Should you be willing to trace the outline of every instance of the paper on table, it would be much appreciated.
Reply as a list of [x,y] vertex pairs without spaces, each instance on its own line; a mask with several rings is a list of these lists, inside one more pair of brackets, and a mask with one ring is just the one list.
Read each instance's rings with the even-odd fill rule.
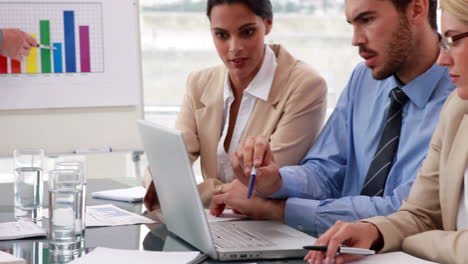
[[19,221],[15,222],[8,222],[0,223],[0,240],[8,240],[24,238],[31,237],[45,236],[47,234],[45,230],[33,222],[27,221]]
[[402,252],[390,252],[392,253],[387,253],[374,255],[365,257],[349,263],[350,264],[373,264],[377,263],[382,264],[393,264],[397,263],[414,264],[437,264],[437,263],[420,259],[407,254]]
[[[119,208],[111,204],[102,205],[88,206],[86,208],[86,220],[85,218],[86,227],[92,227],[115,226],[125,225],[142,224],[149,224],[156,223],[155,221],[148,218]],[[48,216],[48,209],[43,209],[43,214]]]
[[141,186],[137,186],[137,187],[128,188],[124,189],[118,189],[110,190],[95,192],[91,193],[93,198],[107,199],[120,201],[131,202],[138,202],[142,201],[144,197],[146,192],[145,188]]
[[156,222],[148,218],[119,208],[111,204],[106,205],[90,206],[86,208],[87,213],[86,218],[86,227],[101,226],[116,226],[121,225],[144,224],[151,224]]
[[18,258],[8,253],[1,251],[0,252],[0,264],[26,264],[26,262],[24,259]]
[[84,263],[89,264],[99,263],[126,264],[131,263],[146,264],[162,263],[181,264],[185,264],[191,261],[197,257],[199,253],[195,251],[179,252],[169,252],[149,251],[127,250],[113,249],[99,247],[86,255],[69,263],[72,264],[80,264]]
[[205,212],[207,217],[207,221],[210,222],[219,222],[236,220],[240,220],[246,218],[248,217],[246,215],[238,214],[232,213],[234,212],[230,209],[226,209],[219,217],[214,216],[211,214],[209,209],[205,209]]

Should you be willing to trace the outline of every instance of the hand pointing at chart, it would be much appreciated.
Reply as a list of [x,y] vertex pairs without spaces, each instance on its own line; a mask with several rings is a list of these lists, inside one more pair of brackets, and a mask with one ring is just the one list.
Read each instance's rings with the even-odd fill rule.
[[18,29],[0,29],[0,54],[17,60],[21,60],[23,56],[29,55],[29,51],[32,47],[36,47],[38,44],[36,40],[31,36],[29,34]]

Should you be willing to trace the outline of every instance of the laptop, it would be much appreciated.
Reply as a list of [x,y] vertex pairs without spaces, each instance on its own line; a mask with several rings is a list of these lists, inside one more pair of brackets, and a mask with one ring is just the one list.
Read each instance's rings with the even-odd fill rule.
[[154,182],[156,187],[161,208],[168,230],[215,260],[226,261],[231,260],[301,258],[308,252],[301,247],[313,244],[316,239],[277,221],[265,220],[259,221],[247,220],[220,222],[208,222],[205,213],[199,194],[191,165],[181,132],[154,124],[146,121],[137,121]]

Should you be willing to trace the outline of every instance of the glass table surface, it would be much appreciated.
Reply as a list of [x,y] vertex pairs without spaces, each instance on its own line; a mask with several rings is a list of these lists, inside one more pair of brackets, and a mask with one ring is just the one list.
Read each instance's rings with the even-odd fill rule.
[[[86,228],[85,235],[85,246],[84,253],[88,253],[97,247],[105,247],[119,249],[160,251],[199,251],[169,232],[164,224],[158,223],[149,225],[135,225],[108,227],[98,227]],[[28,264],[65,263],[68,261],[54,259],[50,256],[48,248],[48,241],[46,237],[33,238],[16,240],[0,241],[0,250],[25,259]],[[88,179],[87,186],[86,205],[112,204],[118,207],[137,214],[141,214],[145,211],[142,203],[130,203],[99,199],[95,199],[90,196],[92,192],[111,189],[126,188],[139,185],[139,181],[133,178],[112,179],[108,178],[104,179]],[[2,183],[0,186],[0,192],[2,199],[0,199],[0,222],[14,221],[14,209],[13,202],[14,198],[13,189],[13,183]],[[208,259],[201,263],[305,263],[302,259],[283,260],[261,260],[221,262]],[[154,220],[158,220],[157,213],[151,213],[146,215]],[[48,193],[47,182],[44,183],[44,194]],[[48,208],[48,203],[45,198],[43,208]],[[46,220],[43,220],[43,225],[47,224]]]

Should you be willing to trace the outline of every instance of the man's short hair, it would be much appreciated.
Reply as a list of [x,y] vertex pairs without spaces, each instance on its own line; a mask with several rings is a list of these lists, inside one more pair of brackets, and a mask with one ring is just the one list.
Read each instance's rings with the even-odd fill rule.
[[[436,12],[437,8],[437,0],[428,0],[429,2],[429,6],[428,19],[431,26],[434,30],[435,31],[437,31],[437,16]],[[405,12],[412,0],[391,0],[391,1],[400,12]]]

